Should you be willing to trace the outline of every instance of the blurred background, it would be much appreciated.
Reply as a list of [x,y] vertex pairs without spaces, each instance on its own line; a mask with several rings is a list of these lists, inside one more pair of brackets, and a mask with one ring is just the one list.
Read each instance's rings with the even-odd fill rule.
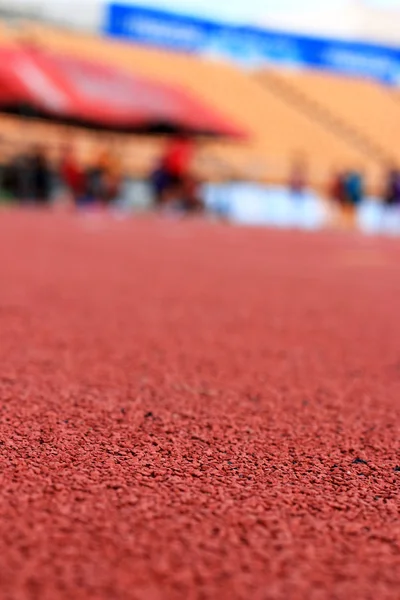
[[400,0],[337,0],[329,6],[317,0],[233,0],[219,7],[210,0],[153,0],[110,2],[103,0],[0,0],[0,202],[113,210],[121,214],[155,209],[167,214],[204,213],[243,223],[306,228],[333,227],[400,234],[400,151],[397,139],[400,131]]

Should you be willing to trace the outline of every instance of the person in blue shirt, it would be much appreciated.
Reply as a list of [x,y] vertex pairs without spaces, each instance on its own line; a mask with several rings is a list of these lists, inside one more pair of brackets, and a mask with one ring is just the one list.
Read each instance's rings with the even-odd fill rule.
[[365,193],[364,177],[361,171],[354,169],[355,170],[350,170],[345,174],[344,181],[345,211],[346,215],[347,225],[352,228],[355,227],[356,222],[357,210],[364,199]]

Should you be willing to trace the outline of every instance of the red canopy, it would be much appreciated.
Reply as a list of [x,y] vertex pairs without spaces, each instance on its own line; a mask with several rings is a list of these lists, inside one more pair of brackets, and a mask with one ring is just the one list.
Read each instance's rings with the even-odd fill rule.
[[95,125],[120,129],[146,129],[157,125],[188,130],[195,133],[205,133],[224,136],[243,137],[244,133],[210,107],[205,105],[182,89],[128,73],[110,66],[78,58],[51,53],[36,48],[16,47],[0,49],[0,105],[9,107],[22,104],[27,104],[39,112],[49,115],[78,120]]

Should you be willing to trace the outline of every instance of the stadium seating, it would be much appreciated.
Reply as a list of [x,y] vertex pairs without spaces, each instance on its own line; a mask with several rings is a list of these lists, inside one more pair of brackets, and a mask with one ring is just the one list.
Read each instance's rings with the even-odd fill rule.
[[[390,139],[400,123],[400,106],[389,93],[376,84],[315,73],[296,73],[277,71],[253,75],[226,63],[129,44],[40,25],[27,24],[17,33],[0,27],[0,43],[14,38],[37,43],[42,47],[81,57],[96,59],[131,71],[185,87],[202,100],[210,104],[249,132],[249,140],[244,142],[222,141],[206,143],[198,165],[200,173],[213,179],[228,178],[247,178],[280,182],[285,181],[293,156],[301,153],[308,162],[310,182],[316,187],[323,186],[333,170],[354,166],[365,169],[370,182],[377,183],[383,157],[390,156],[397,157],[399,150],[391,147]],[[55,150],[68,138],[73,138],[83,160],[89,161],[100,135],[85,130],[31,120],[23,127],[23,139],[36,139],[39,131]],[[149,171],[161,149],[163,140],[115,134],[113,139],[128,170],[140,175]],[[17,140],[22,136],[18,119],[0,116],[3,132]],[[111,136],[104,134],[100,139],[109,140]]]
[[357,163],[371,170],[376,164],[362,148],[299,110],[297,106],[237,68],[228,64],[203,60],[196,57],[126,44],[96,37],[63,31],[39,25],[26,27],[24,35],[46,47],[71,54],[96,58],[163,81],[175,83],[186,87],[199,97],[214,106],[249,131],[252,140],[242,144],[223,142],[212,144],[209,149],[212,154],[224,163],[238,176],[251,174],[260,178],[285,179],[292,155],[304,150],[309,161],[311,178],[315,184],[324,179],[333,167],[337,168]]
[[281,85],[281,93],[289,95],[292,91],[292,99],[297,98],[299,108],[310,109],[329,125],[334,126],[341,135],[364,149],[369,155],[377,157],[383,162],[393,162],[398,163],[400,159],[400,149],[395,141],[396,132],[400,130],[400,98],[390,89],[373,81],[348,77],[316,71],[307,71],[276,70],[262,73],[259,78],[267,86],[271,84],[271,76],[276,84]]

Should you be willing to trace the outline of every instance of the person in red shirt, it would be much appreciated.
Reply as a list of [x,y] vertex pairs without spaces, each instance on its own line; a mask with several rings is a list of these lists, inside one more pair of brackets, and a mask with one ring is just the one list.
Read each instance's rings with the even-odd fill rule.
[[346,173],[340,170],[334,172],[329,183],[328,191],[327,195],[330,201],[333,212],[333,225],[340,228],[344,228],[346,224],[346,196],[345,183]]
[[191,165],[194,157],[194,145],[193,141],[189,136],[181,135],[171,141],[169,145],[167,146],[165,154],[162,160],[162,165],[166,173],[168,174],[171,184],[181,185],[190,174]]
[[70,146],[66,146],[64,149],[60,165],[60,173],[61,179],[64,185],[73,197],[75,203],[77,203],[84,193],[85,183],[84,174],[78,163]]
[[196,151],[196,144],[192,137],[186,134],[180,134],[174,138],[168,143],[159,163],[157,167],[150,177],[156,203],[159,206],[171,205],[186,212],[200,212],[204,209],[204,205],[198,194],[199,190],[198,180],[193,176],[192,167]]
[[174,138],[168,143],[159,163],[158,167],[151,176],[151,181],[153,186],[156,203],[161,206],[172,204],[186,211],[191,211],[199,208],[199,202],[197,197],[198,187],[197,183],[192,174],[192,166],[196,148],[194,140],[188,135],[180,134]]

